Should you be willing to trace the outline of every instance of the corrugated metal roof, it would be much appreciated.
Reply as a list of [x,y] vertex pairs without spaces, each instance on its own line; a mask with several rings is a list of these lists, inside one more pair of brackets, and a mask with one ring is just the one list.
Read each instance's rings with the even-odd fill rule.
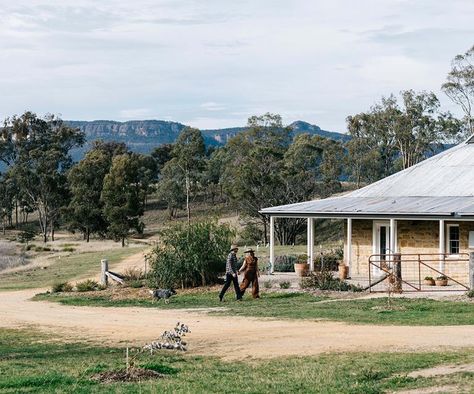
[[466,216],[474,216],[474,143],[465,142],[423,161],[418,164],[344,196],[306,202],[263,209],[262,213],[277,215],[301,215],[342,216],[376,215],[413,216],[451,216],[455,215]]

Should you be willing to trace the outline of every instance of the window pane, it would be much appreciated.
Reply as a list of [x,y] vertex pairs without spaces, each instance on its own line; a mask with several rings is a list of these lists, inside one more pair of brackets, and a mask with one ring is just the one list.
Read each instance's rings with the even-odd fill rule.
[[458,254],[459,252],[459,226],[450,226],[449,229],[449,253],[452,254]]

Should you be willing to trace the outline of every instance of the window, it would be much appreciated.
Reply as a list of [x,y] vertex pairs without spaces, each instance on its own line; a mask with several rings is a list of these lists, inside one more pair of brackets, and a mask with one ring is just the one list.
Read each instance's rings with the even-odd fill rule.
[[447,250],[448,254],[459,254],[460,248],[460,238],[459,225],[453,224],[448,224],[447,227],[448,238],[447,239]]

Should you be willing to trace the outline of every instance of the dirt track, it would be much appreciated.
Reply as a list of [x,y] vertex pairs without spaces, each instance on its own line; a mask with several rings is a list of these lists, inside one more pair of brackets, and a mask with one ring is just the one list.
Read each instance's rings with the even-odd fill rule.
[[264,358],[292,355],[312,355],[332,351],[344,352],[355,351],[384,351],[439,350],[442,346],[458,348],[474,347],[474,326],[415,327],[395,326],[351,325],[343,323],[319,321],[299,321],[259,319],[253,318],[209,316],[205,311],[187,310],[159,310],[135,308],[72,307],[48,302],[34,302],[29,300],[38,290],[7,292],[0,293],[0,327],[20,327],[32,325],[74,340],[92,340],[105,344],[141,344],[154,339],[163,331],[172,327],[179,320],[189,325],[192,332],[189,336],[190,350],[194,354],[217,355],[227,359]]

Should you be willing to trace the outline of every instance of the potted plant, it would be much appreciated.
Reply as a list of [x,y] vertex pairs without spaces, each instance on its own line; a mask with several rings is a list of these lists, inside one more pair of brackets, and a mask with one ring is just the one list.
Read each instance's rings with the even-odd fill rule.
[[448,283],[448,279],[445,275],[441,275],[437,277],[435,281],[437,287],[438,286],[447,286]]
[[345,265],[344,261],[340,260],[338,264],[339,279],[342,280],[344,280],[348,278],[349,270],[349,266]]
[[297,257],[296,263],[295,261],[294,265],[294,269],[297,275],[301,277],[303,277],[307,275],[309,269],[308,258],[307,254],[302,254]]
[[424,279],[424,284],[428,286],[434,286],[435,284],[435,280],[430,276],[426,276]]

